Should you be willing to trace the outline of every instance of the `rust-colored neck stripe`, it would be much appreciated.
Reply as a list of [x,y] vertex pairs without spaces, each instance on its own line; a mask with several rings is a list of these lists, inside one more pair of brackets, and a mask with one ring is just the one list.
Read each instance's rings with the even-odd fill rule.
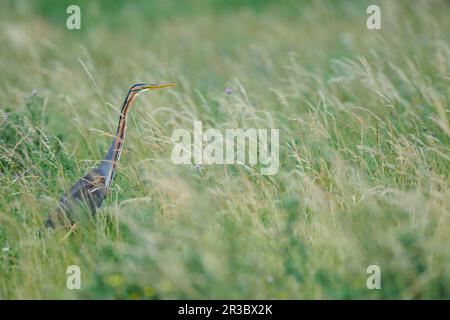
[[129,109],[133,102],[137,94],[136,92],[132,92],[128,94],[121,111],[121,113],[115,139],[115,153],[113,159],[113,164],[114,170],[117,165],[123,146],[123,142],[125,137],[126,129],[126,125]]

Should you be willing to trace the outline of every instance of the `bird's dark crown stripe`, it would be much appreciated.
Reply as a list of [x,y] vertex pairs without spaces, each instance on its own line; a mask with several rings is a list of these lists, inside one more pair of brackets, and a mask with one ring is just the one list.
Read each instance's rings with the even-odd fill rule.
[[134,84],[130,89],[130,91],[135,91],[138,90],[134,88],[139,87],[140,87],[146,84],[142,83],[137,83],[139,84]]

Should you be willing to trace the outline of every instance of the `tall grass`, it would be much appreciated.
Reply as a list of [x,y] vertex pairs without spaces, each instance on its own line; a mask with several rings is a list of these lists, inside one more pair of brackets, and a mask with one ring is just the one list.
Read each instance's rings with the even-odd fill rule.
[[[265,298],[269,299],[334,298],[450,298],[450,259],[449,124],[448,119],[450,59],[448,4],[442,1],[381,1],[383,30],[369,31],[365,26],[367,1],[267,2],[250,1],[222,7],[221,2],[194,2],[193,7],[168,1],[138,6],[120,2],[116,10],[91,3],[82,8],[82,31],[70,31],[65,28],[65,4],[47,6],[48,1],[2,3],[0,26],[0,123],[0,298]],[[122,99],[130,84],[139,82],[178,81],[176,89],[140,95],[132,111],[125,148],[113,188],[95,220],[69,233],[62,231],[40,234],[43,220],[64,191],[101,159],[115,131]],[[202,120],[205,128],[280,128],[280,170],[275,176],[262,176],[257,168],[236,165],[176,166],[170,160],[172,131],[177,128],[192,129],[192,120]],[[368,290],[366,268],[374,263],[382,268],[382,290]],[[82,290],[66,289],[67,266],[79,265],[82,273]],[[224,94],[225,87],[234,88],[231,95]]]

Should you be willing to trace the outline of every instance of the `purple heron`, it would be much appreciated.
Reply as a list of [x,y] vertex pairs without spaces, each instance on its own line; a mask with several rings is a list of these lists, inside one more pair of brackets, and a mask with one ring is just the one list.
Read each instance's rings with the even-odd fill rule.
[[116,134],[106,155],[96,167],[75,183],[69,192],[62,196],[56,209],[48,215],[44,225],[48,228],[69,227],[75,224],[82,215],[90,214],[95,215],[96,211],[100,207],[108,192],[115,174],[122,150],[126,132],[127,117],[131,106],[138,95],[144,91],[170,87],[175,85],[175,83],[161,83],[157,84],[135,84],[129,90],[123,103]]

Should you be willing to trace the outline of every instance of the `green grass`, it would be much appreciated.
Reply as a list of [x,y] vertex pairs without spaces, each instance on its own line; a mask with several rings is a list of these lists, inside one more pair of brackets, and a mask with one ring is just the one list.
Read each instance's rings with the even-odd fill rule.
[[[365,9],[369,1],[217,1],[205,2],[145,1],[132,5],[122,1],[108,7],[82,0],[82,31],[70,31],[65,28],[65,1],[4,1],[0,6],[0,247],[0,299],[82,298],[252,298],[281,299],[328,298],[450,299],[449,99],[450,57],[448,3],[444,1],[370,1],[381,5],[383,30],[367,31]],[[96,219],[67,236],[64,230],[38,236],[44,219],[61,195],[104,155],[117,124],[120,105],[129,86],[136,82],[178,81],[176,89],[142,94],[131,112],[127,138],[114,185]],[[171,133],[176,128],[192,128],[193,119],[202,120],[205,128],[280,128],[280,170],[275,176],[261,176],[258,169],[232,165],[205,166],[202,170],[171,164]],[[366,268],[375,263],[382,271],[382,290],[366,289]],[[82,290],[66,289],[67,266],[80,265],[82,276]],[[227,86],[234,90],[230,96],[223,94]]]

